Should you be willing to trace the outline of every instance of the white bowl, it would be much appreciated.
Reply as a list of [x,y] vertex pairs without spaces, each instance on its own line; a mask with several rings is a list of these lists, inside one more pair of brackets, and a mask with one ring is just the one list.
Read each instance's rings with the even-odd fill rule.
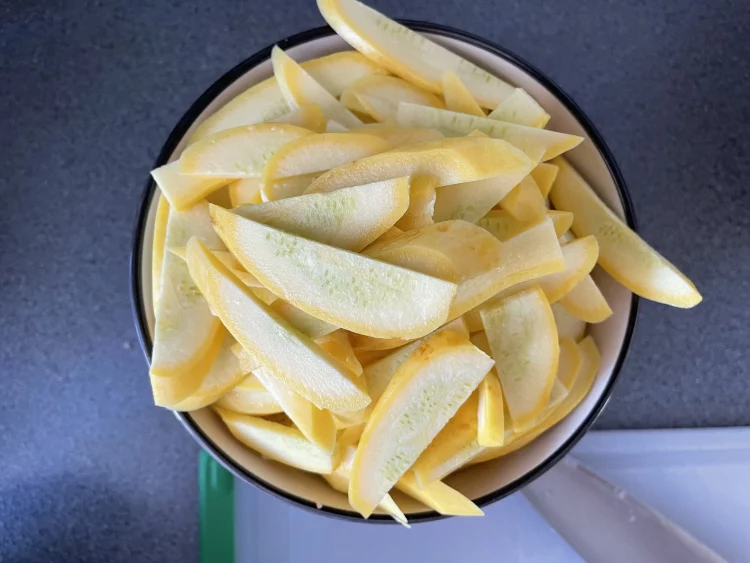
[[[605,405],[625,358],[635,326],[638,299],[598,268],[593,275],[615,313],[606,322],[588,327],[602,354],[602,366],[590,393],[569,416],[527,446],[508,456],[467,468],[448,477],[446,482],[482,506],[511,494],[540,475],[558,461],[584,434]],[[553,83],[532,66],[498,46],[466,33],[438,25],[410,21],[404,23],[489,71],[527,90],[552,116],[548,128],[585,137],[586,141],[566,155],[608,205],[634,229],[633,211],[625,185],[614,160],[601,137],[577,105]],[[247,482],[300,506],[331,516],[362,520],[349,506],[345,495],[334,491],[319,477],[264,459],[238,442],[209,409],[176,415],[195,439],[234,475]],[[177,158],[185,147],[186,140],[201,121],[245,89],[272,75],[269,47],[250,57],[223,76],[196,101],[171,133],[154,166],[160,166]],[[154,222],[158,198],[155,183],[149,179],[138,214],[131,265],[131,289],[135,322],[146,358],[150,358],[154,323],[151,284],[151,258]],[[296,35],[278,43],[298,62],[349,49],[348,45],[326,26]],[[395,492],[397,501],[412,523],[440,517],[419,503]],[[391,521],[389,517],[376,513],[367,522]]]

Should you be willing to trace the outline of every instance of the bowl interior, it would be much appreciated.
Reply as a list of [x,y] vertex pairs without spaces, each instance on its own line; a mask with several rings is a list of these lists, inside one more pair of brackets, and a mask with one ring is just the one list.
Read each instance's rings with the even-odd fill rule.
[[[467,468],[447,478],[446,482],[482,504],[510,493],[555,460],[579,437],[603,404],[632,329],[631,317],[635,313],[633,295],[598,268],[593,275],[615,313],[608,321],[588,327],[602,354],[602,366],[590,394],[566,419],[527,446],[509,456]],[[434,30],[426,35],[491,72],[527,90],[553,116],[547,128],[586,137],[586,141],[566,155],[615,213],[625,218],[625,204],[605,159],[573,112],[540,80],[490,47],[440,30]],[[210,410],[180,415],[193,434],[232,471],[272,492],[292,499],[305,506],[322,508],[338,515],[360,517],[350,510],[345,495],[333,491],[320,477],[302,472],[262,458],[236,441]],[[185,141],[200,122],[246,88],[272,75],[271,60],[265,59],[225,87],[196,118],[172,153],[170,161],[178,158],[185,146]],[[151,254],[157,198],[151,197],[140,247],[140,281],[143,309],[150,341],[154,325],[151,285]],[[282,45],[295,60],[302,61],[351,48],[338,36],[322,33],[295,44]],[[420,503],[398,495],[397,500],[405,513],[413,519],[415,515],[435,516]]]

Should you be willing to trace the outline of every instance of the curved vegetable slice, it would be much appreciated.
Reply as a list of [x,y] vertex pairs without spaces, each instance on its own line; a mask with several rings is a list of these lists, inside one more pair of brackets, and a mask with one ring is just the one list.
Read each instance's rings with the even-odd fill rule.
[[582,137],[485,118],[429,107],[406,103],[400,103],[396,122],[403,127],[425,127],[451,131],[466,135],[477,129],[492,138],[505,140],[525,153],[536,163],[541,160],[546,161],[574,148],[583,141]]
[[323,192],[397,177],[417,175],[433,175],[437,180],[436,187],[526,171],[530,171],[531,163],[525,155],[506,142],[480,137],[443,139],[399,148],[393,151],[373,156],[329,171],[313,182],[307,192]]
[[[502,210],[492,210],[476,222],[477,225],[485,229],[501,241],[504,242],[512,238],[538,224],[538,220],[526,221],[520,221],[513,217],[508,211]],[[569,229],[573,219],[572,213],[562,211],[550,210],[546,214],[552,221],[558,238]]]
[[410,180],[410,197],[409,206],[407,210],[404,214],[396,223],[397,228],[406,231],[416,229],[428,224],[433,223],[433,217],[436,198],[436,188],[437,180],[434,176],[428,175],[413,175]]
[[496,239],[480,227],[464,221],[446,221],[439,223],[431,224],[404,234],[385,242],[371,245],[366,252],[368,256],[388,262],[401,259],[403,251],[418,254],[425,251],[433,251],[439,253],[449,260],[458,282],[469,280],[501,266],[503,262],[503,247]]
[[518,433],[530,429],[549,402],[551,389],[557,371],[559,355],[559,343],[553,315],[548,302],[541,290],[534,288],[514,295],[502,300],[492,308],[483,308],[480,312],[502,387],[503,394],[508,407],[514,432]]
[[544,198],[547,198],[557,176],[559,170],[558,166],[548,162],[544,162],[539,164],[532,170],[531,175]]
[[320,175],[314,174],[306,175],[287,178],[270,182],[261,182],[261,197],[264,202],[273,201],[294,197],[304,194],[311,184]]
[[474,278],[464,281],[459,285],[456,297],[452,303],[449,319],[458,317],[483,303],[504,289],[519,283],[563,270],[566,264],[551,220],[547,218],[535,226],[509,240],[503,244],[503,261],[500,266]]
[[598,262],[612,277],[631,291],[647,299],[682,308],[690,308],[700,303],[702,297],[690,280],[629,228],[606,206],[585,181],[564,159],[558,159],[553,163],[559,166],[558,177],[549,195],[556,208],[575,213],[572,229],[577,236],[594,235],[598,240],[600,249]]
[[484,450],[478,443],[478,402],[479,392],[475,391],[441,430],[419,457],[411,469],[418,483],[424,487],[431,483],[441,479],[458,469]]
[[299,138],[288,143],[281,148],[268,160],[263,173],[263,182],[268,182],[289,177],[319,173],[356,160],[384,152],[389,148],[388,144],[379,137],[361,133],[322,133]]
[[520,88],[516,88],[512,93],[499,104],[495,108],[488,116],[491,119],[537,128],[541,128],[545,127],[550,117],[536,101],[524,90]]
[[501,200],[500,206],[518,220],[526,222],[541,220],[547,212],[547,208],[543,197],[533,178],[529,175],[524,178],[510,192],[506,197]]
[[188,265],[193,279],[215,313],[244,349],[256,357],[262,366],[280,380],[291,390],[301,395],[319,408],[347,411],[363,409],[370,402],[367,394],[358,387],[350,372],[342,367],[310,339],[295,330],[283,319],[267,306],[261,302],[217,259],[194,237],[188,244],[187,251]]
[[394,349],[409,343],[409,341],[399,338],[383,339],[379,339],[353,333],[351,333],[349,338],[352,343],[352,347],[357,350],[365,351],[376,350],[389,350]]
[[586,328],[586,323],[570,313],[562,306],[561,301],[551,305],[557,328],[559,339],[568,338],[576,342],[583,338]]
[[388,230],[405,212],[409,205],[409,178],[398,178],[365,185],[346,188],[328,193],[314,193],[266,203],[235,208],[232,213],[305,238],[341,248],[358,252]]
[[469,342],[464,335],[447,329],[428,338],[400,368],[376,406],[365,428],[354,459],[349,490],[350,504],[365,517],[369,516],[374,508],[403,475],[468,397],[493,365],[493,361]]
[[[323,475],[323,477],[335,491],[344,493],[348,493],[349,484],[352,466],[356,449],[355,447],[346,447],[343,452],[342,459],[331,475]],[[389,494],[386,494],[378,506],[397,521],[409,529],[408,521],[404,514]]]
[[369,58],[395,74],[423,88],[436,93],[442,93],[442,82],[445,71],[452,70],[458,75],[477,101],[486,108],[494,108],[513,92],[513,87],[503,81],[421,35],[414,32],[367,6],[355,0],[318,0],[318,8],[329,25],[347,42]]
[[357,376],[361,375],[363,371],[362,367],[355,355],[347,332],[343,330],[338,330],[316,339],[317,344],[342,363],[348,369]]
[[560,351],[557,375],[557,379],[567,390],[571,389],[583,362],[583,358],[580,349],[574,340],[569,338],[559,338]]
[[421,502],[426,506],[444,515],[465,516],[480,516],[484,515],[483,511],[469,499],[458,491],[440,481],[435,481],[420,487],[412,473],[408,472],[395,484],[397,489]]
[[307,440],[298,429],[260,418],[218,408],[216,410],[233,435],[241,442],[266,457],[305,471],[321,474],[330,474],[334,468],[335,460],[333,456]]
[[[443,77],[442,89],[447,109],[453,111],[481,117],[485,117],[485,113],[476,102],[469,91],[458,76],[452,70],[448,70]],[[412,101],[405,99],[401,101]]]
[[338,97],[353,84],[366,77],[376,75],[387,75],[386,70],[357,51],[343,51],[304,62],[299,65],[307,72],[333,96]]
[[164,195],[158,195],[159,198],[154,225],[153,243],[152,250],[152,298],[154,310],[156,310],[159,298],[162,269],[164,259],[166,235],[170,209],[168,201]]
[[286,384],[271,371],[262,367],[252,371],[255,376],[281,407],[283,411],[294,423],[297,428],[308,440],[326,453],[332,453],[336,443],[336,426],[332,415],[330,411],[319,409],[309,401],[290,389]]
[[262,183],[260,178],[244,178],[230,183],[228,189],[230,201],[233,208],[243,205],[262,203],[261,188]]
[[179,160],[162,166],[151,171],[151,176],[159,187],[163,195],[168,201],[171,207],[177,211],[186,211],[195,204],[199,202],[211,193],[232,182],[234,178],[207,176],[187,176],[180,172],[181,165]]
[[263,123],[255,125],[232,128],[210,136],[188,147],[183,153],[180,159],[180,174],[187,175],[232,178],[260,177],[269,158],[284,145],[302,136],[310,135],[311,131],[292,125],[273,123]]
[[524,177],[521,173],[500,176],[438,188],[433,219],[438,222],[458,219],[474,223],[483,217],[511,192]]
[[272,53],[272,61],[275,75],[282,93],[287,104],[291,107],[298,107],[305,104],[316,104],[327,117],[348,128],[359,126],[362,122],[349,111],[308,73],[282,50],[278,46],[274,46]]
[[271,393],[265,388],[255,375],[249,374],[238,384],[226,393],[216,402],[216,406],[225,409],[244,414],[255,415],[266,415],[282,413],[284,411]]
[[602,322],[614,314],[605,298],[590,275],[584,277],[578,284],[561,298],[560,303],[569,313],[587,323],[597,323]]
[[[208,372],[222,343],[221,324],[213,315],[192,279],[185,262],[170,252],[165,252],[162,270],[161,289],[155,316],[154,341],[150,373],[152,377],[177,377],[180,383],[174,382],[169,383],[170,396],[155,396],[158,405],[167,406],[178,403],[195,390]],[[211,227],[207,203],[201,203],[184,212],[170,210],[164,247],[183,246],[191,236],[197,236],[212,248],[223,249],[224,245]],[[158,387],[155,379],[154,390]]]
[[351,331],[379,338],[416,338],[426,334],[443,324],[456,289],[454,284],[440,280],[274,229],[215,206],[210,209],[216,230],[245,268],[252,273],[273,293],[311,315]]
[[247,375],[242,369],[238,359],[231,349],[236,342],[226,331],[222,330],[223,342],[216,358],[206,376],[195,391],[188,397],[174,406],[172,410],[183,411],[190,411],[200,409],[213,403],[242,381]]
[[478,425],[477,440],[479,445],[485,447],[498,447],[503,445],[505,432],[504,421],[504,403],[501,385],[496,372],[492,370],[482,381],[479,386],[478,409]]
[[509,454],[525,446],[566,417],[588,394],[598,373],[601,362],[600,354],[592,338],[587,336],[578,345],[582,355],[582,363],[575,380],[568,394],[558,406],[550,412],[540,425],[509,443],[499,448],[492,448],[488,449],[473,459],[471,463],[479,463]]
[[[395,119],[399,103],[404,100],[417,104],[440,108],[444,107],[443,102],[435,95],[399,78],[391,76],[372,75],[356,82],[342,94],[341,101],[350,109],[356,111],[364,111],[378,121],[383,122]],[[353,104],[352,100],[357,100]]]
[[432,141],[440,139],[445,137],[437,129],[419,128],[414,128],[406,129],[387,124],[366,124],[357,128],[356,131],[379,137],[387,142],[392,149],[398,148],[404,146]]

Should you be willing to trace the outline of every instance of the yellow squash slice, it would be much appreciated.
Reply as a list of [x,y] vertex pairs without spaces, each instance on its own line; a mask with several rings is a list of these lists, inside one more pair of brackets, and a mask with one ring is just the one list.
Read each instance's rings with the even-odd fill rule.
[[397,116],[397,124],[403,127],[424,127],[450,131],[460,134],[467,135],[477,129],[494,139],[503,139],[524,152],[536,163],[541,160],[546,161],[574,148],[583,141],[582,137],[485,118],[407,103],[400,103]]
[[413,175],[410,180],[410,200],[408,209],[404,214],[396,223],[396,227],[404,231],[416,229],[428,224],[433,223],[433,216],[436,199],[436,190],[437,180],[434,176],[428,175]]
[[516,219],[523,222],[533,222],[541,220],[547,212],[547,208],[543,197],[531,174],[522,180],[500,203],[500,206],[507,211]]
[[262,182],[260,190],[261,192],[261,197],[264,202],[273,201],[294,197],[304,194],[309,187],[319,175],[317,174],[311,174],[287,178],[270,182]]
[[477,440],[480,446],[487,447],[498,447],[503,445],[505,432],[504,421],[504,403],[501,385],[496,372],[492,370],[481,382],[478,391],[478,427]]
[[244,178],[230,183],[228,188],[231,206],[234,208],[244,205],[253,204],[258,204],[262,202],[261,189],[262,182],[260,178]]
[[547,198],[557,176],[559,170],[558,166],[548,162],[540,163],[532,170],[531,175],[544,198]]
[[524,176],[520,173],[510,174],[438,188],[433,219],[437,222],[458,219],[474,223],[484,216],[503,199],[511,193]]
[[336,435],[337,431],[333,416],[330,411],[319,409],[309,401],[292,390],[278,377],[271,371],[262,367],[253,371],[253,374],[263,386],[273,397],[285,413],[292,421],[300,432],[312,443],[327,453],[332,453],[336,443]]
[[386,75],[387,71],[358,52],[354,51],[343,51],[319,58],[303,62],[300,66],[306,71],[334,97],[338,97],[353,84],[366,77],[376,75]]
[[478,443],[478,410],[479,392],[477,389],[458,410],[422,453],[411,468],[417,482],[424,487],[431,483],[441,479],[457,470],[484,450]]
[[292,125],[272,123],[264,123],[255,125],[232,128],[212,135],[188,147],[183,153],[180,159],[180,174],[187,175],[232,178],[260,177],[266,164],[271,156],[284,145],[300,137],[310,135],[311,131]]
[[[448,70],[444,76],[442,85],[446,108],[451,111],[482,117],[485,117],[485,113],[477,103],[469,91],[455,72]],[[404,99],[401,101],[412,101]]]
[[421,502],[428,507],[443,515],[464,516],[480,516],[484,515],[483,511],[469,499],[458,491],[440,481],[434,481],[424,486],[420,486],[412,473],[408,472],[395,484],[397,489]]
[[298,429],[260,418],[218,408],[216,410],[233,435],[241,442],[264,456],[268,458],[308,472],[323,474],[329,474],[333,471],[336,461],[334,456],[308,441]]
[[292,125],[306,129],[314,132],[321,133],[326,130],[328,120],[319,107],[315,104],[303,104],[287,113],[272,120],[264,123],[276,123]]
[[[417,104],[441,108],[445,105],[437,96],[402,79],[393,76],[371,75],[353,83],[341,97],[341,101],[346,105],[348,100],[350,104],[349,109],[366,112],[378,121],[382,122],[395,119],[399,102],[406,101]],[[351,100],[357,100],[357,103],[351,104]]]
[[627,226],[606,206],[585,181],[564,159],[558,159],[553,163],[559,166],[558,176],[549,196],[556,208],[575,213],[572,229],[577,236],[594,235],[598,240],[600,249],[598,262],[613,278],[633,292],[647,299],[682,308],[690,308],[700,303],[702,297],[691,281],[673,265],[660,255]]
[[355,0],[318,0],[318,8],[329,25],[349,44],[372,60],[393,73],[420,87],[438,94],[442,92],[442,82],[445,71],[452,70],[462,81],[482,107],[494,108],[514,91],[512,86],[421,35],[414,32],[367,6]]
[[281,299],[278,299],[270,305],[270,308],[292,325],[297,330],[311,338],[316,339],[336,331],[338,327],[310,315]]
[[586,330],[586,323],[567,311],[560,302],[551,305],[557,328],[559,339],[568,338],[577,342],[583,338]]
[[356,129],[356,131],[379,137],[387,142],[389,146],[393,149],[405,146],[437,140],[445,137],[440,132],[435,129],[421,128],[413,128],[407,129],[388,124],[366,124]]
[[348,128],[355,127],[361,125],[361,121],[348,110],[330,93],[306,71],[277,46],[272,49],[272,60],[275,76],[285,101],[291,107],[297,107],[307,104],[316,104],[327,117]]
[[533,426],[538,416],[549,403],[551,389],[557,371],[559,355],[559,343],[553,315],[548,302],[542,291],[535,288],[508,297],[492,307],[481,309],[482,319],[501,383],[503,393],[511,418],[513,431],[517,433],[525,431]]
[[558,367],[556,378],[567,390],[571,389],[583,362],[583,357],[580,349],[574,340],[570,338],[560,338],[559,344],[560,348]]
[[449,314],[449,319],[454,319],[480,305],[501,291],[514,285],[529,280],[536,279],[549,274],[561,271],[565,268],[565,261],[551,219],[548,218],[538,224],[504,243],[502,252],[503,260],[500,266],[484,274],[463,282],[459,286]]
[[567,395],[558,406],[551,410],[547,417],[537,427],[519,436],[514,440],[499,448],[490,448],[474,458],[471,463],[479,463],[509,454],[525,446],[566,417],[588,394],[598,373],[601,362],[600,354],[592,338],[588,336],[578,344],[582,355],[582,363],[574,382]]
[[347,332],[340,329],[315,339],[318,345],[331,355],[337,359],[348,369],[357,376],[361,376],[363,369],[355,355]]
[[154,227],[152,254],[152,298],[154,310],[156,310],[159,298],[162,267],[164,259],[166,234],[170,210],[169,203],[165,196],[158,194],[159,201],[158,201]]
[[499,104],[495,108],[488,116],[491,119],[537,128],[541,128],[545,127],[550,117],[536,101],[524,90],[520,88],[516,88],[513,92]]
[[433,175],[437,180],[436,187],[481,179],[508,174],[514,174],[524,170],[530,171],[531,163],[525,155],[506,142],[485,138],[463,138],[443,139],[399,148],[394,151],[373,156],[329,171],[313,182],[307,192],[323,192],[397,177],[417,175]]
[[302,396],[319,408],[347,411],[365,408],[370,401],[366,393],[362,391],[348,371],[310,339],[297,331],[275,312],[256,298],[236,277],[194,237],[188,244],[187,255],[190,274],[214,312],[245,350],[249,352],[269,371],[292,391]]
[[174,406],[172,410],[183,411],[190,411],[202,408],[215,402],[244,379],[247,375],[241,367],[238,359],[232,351],[232,346],[237,342],[225,331],[221,331],[224,337],[220,350],[208,373],[199,386],[191,395]]
[[[150,371],[157,405],[170,407],[189,396],[206,376],[222,344],[221,323],[213,315],[192,279],[184,261],[170,252],[165,252],[160,285],[161,290],[158,300],[155,319],[154,341]],[[201,203],[183,213],[170,209],[164,247],[184,246],[190,237],[196,236],[214,249],[224,249],[223,244],[211,227],[207,203]],[[157,378],[178,378],[166,385],[157,383]],[[168,388],[169,396],[160,394]]]
[[311,315],[351,331],[379,338],[418,338],[430,332],[444,323],[456,289],[455,284],[427,276],[287,233],[242,217],[218,207],[211,207],[212,219],[216,230],[242,264],[276,295]]
[[493,361],[469,342],[465,335],[446,329],[427,339],[400,368],[377,404],[366,426],[354,459],[349,490],[350,504],[366,518],[372,511],[409,468],[468,397],[493,365]]
[[284,411],[270,392],[262,385],[256,376],[249,374],[242,381],[226,393],[216,402],[216,406],[224,409],[234,411],[239,413],[259,416],[282,413]]
[[346,188],[328,193],[316,193],[255,205],[244,206],[231,211],[238,215],[293,234],[346,250],[359,251],[385,233],[406,211],[409,205],[409,178],[398,178],[365,185]]
[[[323,477],[333,489],[344,494],[348,493],[349,483],[356,447],[350,446],[343,446],[341,439],[338,444],[342,451],[341,460],[333,472],[329,475],[323,475]],[[394,518],[396,521],[409,528],[407,519],[390,495],[386,494],[382,501],[378,505],[382,510]]]
[[376,136],[360,133],[323,133],[301,137],[288,143],[281,148],[269,159],[264,170],[263,177],[263,182],[270,182],[290,177],[320,173],[356,160],[384,152],[390,148],[387,142]]
[[[514,218],[508,211],[502,210],[492,210],[475,223],[488,231],[501,241],[504,242],[512,238],[536,225],[539,221],[535,220],[529,221],[520,221]],[[552,220],[558,238],[569,229],[573,219],[573,214],[568,212],[552,210],[547,212],[547,216]]]
[[218,189],[232,182],[232,178],[227,177],[203,176],[186,176],[180,172],[181,165],[179,160],[165,165],[151,171],[151,175],[172,208],[178,211],[185,211]]
[[597,323],[602,322],[614,314],[605,298],[590,275],[584,277],[578,284],[561,298],[560,303],[569,313],[587,323]]

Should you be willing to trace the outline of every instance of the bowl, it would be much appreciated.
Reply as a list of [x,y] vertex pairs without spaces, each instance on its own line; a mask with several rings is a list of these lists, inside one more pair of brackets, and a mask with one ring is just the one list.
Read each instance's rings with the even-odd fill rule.
[[[585,433],[606,404],[624,361],[632,338],[637,314],[638,299],[597,267],[593,275],[615,314],[603,323],[588,326],[601,352],[602,365],[590,393],[569,416],[527,446],[507,456],[467,468],[448,477],[445,481],[483,507],[518,490],[538,477],[563,457]],[[626,187],[615,161],[599,133],[577,105],[558,87],[538,70],[504,48],[470,34],[444,26],[416,21],[401,21],[406,25],[512,83],[526,89],[552,117],[547,128],[582,136],[587,140],[566,155],[602,198],[631,228],[635,228],[633,209]],[[208,408],[196,412],[175,414],[189,432],[209,453],[238,478],[296,505],[325,515],[361,521],[361,516],[350,509],[345,495],[334,491],[319,477],[267,460],[239,443]],[[186,140],[200,122],[245,89],[272,75],[269,47],[243,61],[219,79],[194,103],[172,131],[154,164],[154,168],[175,160],[186,146]],[[145,357],[150,358],[154,323],[151,284],[151,252],[158,195],[155,183],[149,179],[138,211],[131,261],[131,289],[134,318]],[[277,43],[299,62],[351,48],[327,26],[300,33]],[[425,521],[442,517],[421,504],[394,491],[395,498],[411,522]],[[367,522],[391,522],[390,516],[377,512]]]

